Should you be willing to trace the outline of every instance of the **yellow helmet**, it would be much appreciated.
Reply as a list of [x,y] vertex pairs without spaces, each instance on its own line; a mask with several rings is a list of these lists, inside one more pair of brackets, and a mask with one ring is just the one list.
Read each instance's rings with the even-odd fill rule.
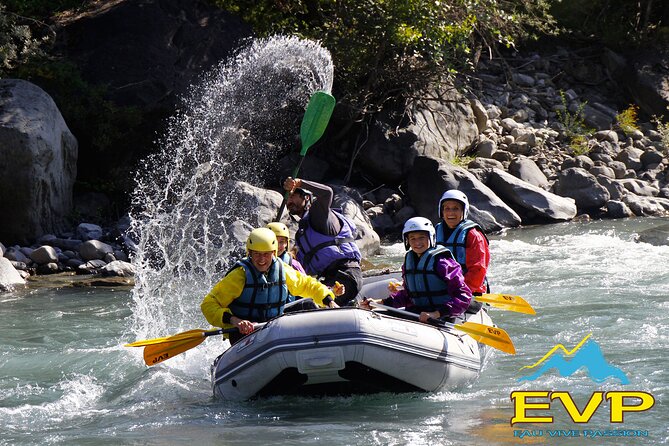
[[277,237],[281,236],[289,239],[290,238],[290,234],[288,228],[285,224],[278,222],[272,222],[266,225],[266,227],[270,229],[274,232]]
[[259,228],[252,230],[247,239],[246,246],[247,255],[251,250],[259,252],[274,252],[274,255],[277,255],[278,243],[275,235],[273,231],[267,228]]

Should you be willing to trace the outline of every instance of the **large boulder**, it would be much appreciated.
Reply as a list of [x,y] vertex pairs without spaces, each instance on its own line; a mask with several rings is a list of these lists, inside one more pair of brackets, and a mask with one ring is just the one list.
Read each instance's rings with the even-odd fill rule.
[[515,227],[520,225],[521,219],[516,212],[504,203],[493,191],[465,169],[453,165],[444,160],[425,156],[418,156],[415,161],[414,166],[408,178],[408,194],[412,204],[418,215],[426,217],[433,221],[439,221],[438,202],[444,191],[451,189],[457,189],[466,194],[470,203],[470,218],[482,226],[485,231],[497,231],[506,227]]
[[576,216],[577,212],[575,201],[570,198],[561,197],[520,179],[500,169],[494,169],[488,177],[487,185],[519,214],[525,224],[564,221],[570,220]]
[[37,86],[27,81],[14,79],[0,79],[0,159],[0,240],[11,243],[25,243],[47,232],[59,232],[63,227],[65,218],[72,210],[72,193],[77,170],[76,166],[78,154],[77,141],[68,128],[58,108],[50,96]]
[[14,287],[25,284],[25,281],[14,267],[9,260],[3,257],[0,257],[0,292],[11,291]]
[[553,186],[556,194],[574,199],[579,211],[585,212],[602,207],[610,199],[610,195],[608,191],[604,186],[600,185],[595,177],[584,169],[577,167],[570,167],[560,172],[558,176],[557,180]]
[[436,158],[451,159],[472,145],[479,135],[477,120],[469,100],[452,88],[445,92],[433,94],[435,98],[418,103],[409,117],[395,111],[384,112],[378,120],[373,123],[369,131],[369,137],[362,147],[356,160],[361,169],[381,182],[398,183],[404,180],[410,171],[416,156],[431,156]]

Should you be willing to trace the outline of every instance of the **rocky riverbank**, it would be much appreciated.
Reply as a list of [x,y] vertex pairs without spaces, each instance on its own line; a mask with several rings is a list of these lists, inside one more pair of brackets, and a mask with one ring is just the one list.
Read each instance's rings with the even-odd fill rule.
[[[601,47],[571,49],[554,45],[535,52],[515,53],[480,62],[476,70],[453,85],[437,86],[406,115],[406,109],[384,111],[348,140],[323,139],[321,147],[310,152],[302,171],[306,178],[334,185],[337,203],[359,226],[359,243],[366,256],[377,252],[381,238],[396,240],[404,222],[415,214],[438,220],[436,203],[445,189],[458,188],[467,194],[471,203],[471,216],[489,232],[523,225],[562,222],[578,218],[615,218],[669,215],[669,128],[652,117],[666,113],[669,102],[666,71],[656,69],[665,66],[669,56],[657,54],[645,66]],[[11,117],[3,122],[0,156],[18,164],[9,164],[2,176],[2,186],[18,191],[14,201],[24,203],[20,212],[6,213],[4,232],[24,241],[0,244],[0,287],[9,288],[37,275],[75,273],[90,277],[131,277],[135,274],[129,260],[135,245],[128,234],[129,218],[99,226],[84,220],[72,229],[59,224],[72,210],[71,196],[76,175],[77,144],[52,99],[40,88],[26,81],[2,79],[0,83],[0,115]],[[247,219],[227,215],[219,224],[230,227],[229,242],[241,246],[249,228],[266,224],[276,212],[282,193],[236,181],[229,199],[255,210]],[[287,174],[295,165],[293,154],[283,158],[280,173]],[[120,51],[119,66],[144,62]],[[86,22],[94,29],[97,20],[113,19],[104,12]],[[98,54],[87,54],[88,64],[105,59]],[[140,91],[123,99],[132,103],[143,96]],[[355,187],[341,186],[344,170],[350,166],[346,183]],[[52,233],[31,241],[29,234]],[[138,73],[146,73],[145,67],[133,65]],[[22,167],[24,158],[30,158],[29,168]],[[296,223],[284,218],[294,232]],[[346,134],[338,127],[331,133]],[[331,126],[348,125],[331,121]]]

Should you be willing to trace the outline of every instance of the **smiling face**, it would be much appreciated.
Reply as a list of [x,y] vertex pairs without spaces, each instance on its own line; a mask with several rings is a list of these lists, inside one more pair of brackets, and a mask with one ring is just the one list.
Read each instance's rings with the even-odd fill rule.
[[455,228],[464,218],[464,207],[462,203],[456,200],[447,200],[442,203],[441,215],[443,219],[447,226],[451,229]]
[[430,239],[428,231],[415,231],[413,232],[409,232],[406,237],[411,250],[420,256],[430,247]]
[[250,250],[249,252],[249,256],[253,265],[259,272],[263,273],[268,271],[272,264],[274,251],[263,252]]

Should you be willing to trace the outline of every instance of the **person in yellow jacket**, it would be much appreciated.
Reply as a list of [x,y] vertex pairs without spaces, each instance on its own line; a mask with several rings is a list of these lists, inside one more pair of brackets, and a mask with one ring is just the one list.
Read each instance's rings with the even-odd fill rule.
[[277,239],[273,231],[267,228],[258,228],[251,231],[246,243],[247,257],[238,261],[228,273],[213,288],[205,297],[201,305],[202,313],[210,324],[224,328],[237,327],[240,334],[231,334],[230,340],[233,344],[244,335],[251,333],[254,328],[253,322],[263,322],[282,314],[291,294],[311,298],[318,304],[324,307],[336,308],[333,291],[314,278],[297,271],[277,258]]

